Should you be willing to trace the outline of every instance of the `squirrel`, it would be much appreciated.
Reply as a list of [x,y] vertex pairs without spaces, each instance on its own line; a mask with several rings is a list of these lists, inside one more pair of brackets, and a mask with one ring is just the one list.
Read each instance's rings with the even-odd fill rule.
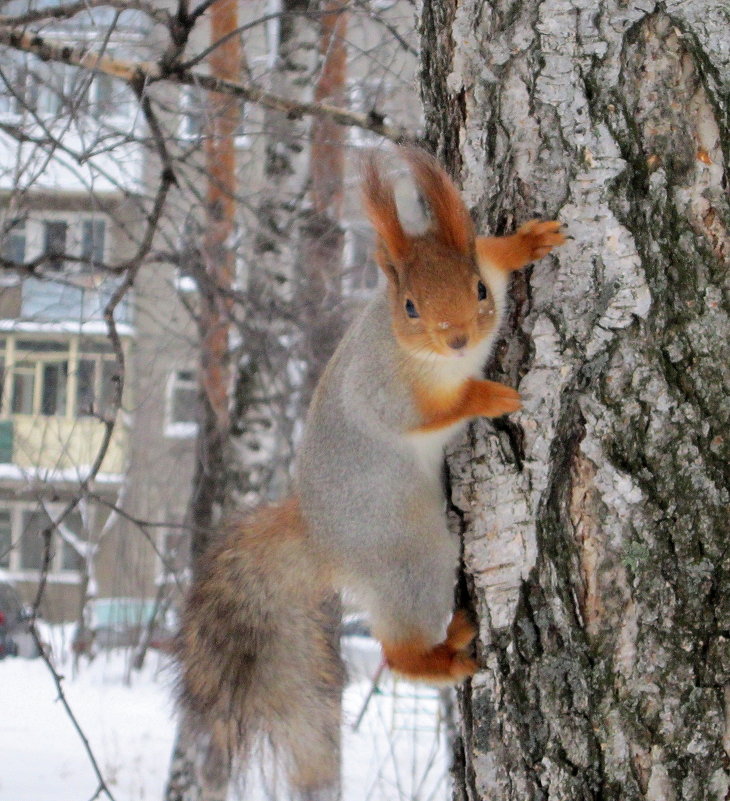
[[342,663],[324,624],[323,601],[342,589],[366,612],[389,669],[410,679],[454,684],[473,674],[479,666],[468,651],[477,630],[463,610],[452,612],[459,546],[447,526],[441,474],[445,443],[473,417],[497,417],[521,409],[518,391],[480,376],[501,324],[510,273],[543,256],[565,240],[559,222],[532,220],[505,237],[478,237],[460,193],[436,160],[422,150],[408,147],[401,152],[430,211],[430,227],[422,234],[407,234],[400,221],[392,183],[383,176],[372,153],[363,163],[363,205],[377,236],[376,260],[387,280],[346,333],[327,366],[314,393],[298,455],[293,493],[285,501],[226,524],[226,532],[199,563],[183,612],[177,651],[180,705],[203,730],[221,732],[232,754],[250,746],[253,735],[262,733],[288,754],[290,782],[304,790],[334,781],[338,768],[339,708],[332,698],[338,687]]

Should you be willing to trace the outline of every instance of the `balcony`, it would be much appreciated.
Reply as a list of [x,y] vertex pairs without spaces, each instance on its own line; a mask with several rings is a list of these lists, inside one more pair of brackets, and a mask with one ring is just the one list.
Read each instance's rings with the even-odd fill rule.
[[[107,430],[103,420],[115,415],[117,423],[100,471],[108,481],[118,481],[125,470],[129,435],[124,423],[124,415],[116,406],[119,367],[114,350],[104,336],[41,334],[37,331],[31,334],[12,332],[0,338],[0,363],[3,367],[0,419],[0,477],[20,480],[30,477],[77,480],[86,476],[97,458]],[[128,352],[129,340],[125,340],[121,346]]]
[[[97,458],[105,433],[105,425],[95,418],[87,417],[72,419],[34,415],[15,414],[12,421],[2,421],[2,426],[8,429],[8,423],[12,423],[12,463],[21,470],[36,474],[49,472],[55,476],[63,475],[71,479],[83,478]],[[125,429],[118,425],[115,429],[107,453],[100,470],[102,474],[120,476],[125,470],[128,437]],[[6,429],[4,438],[6,445],[9,439]],[[0,439],[4,433],[0,426]]]

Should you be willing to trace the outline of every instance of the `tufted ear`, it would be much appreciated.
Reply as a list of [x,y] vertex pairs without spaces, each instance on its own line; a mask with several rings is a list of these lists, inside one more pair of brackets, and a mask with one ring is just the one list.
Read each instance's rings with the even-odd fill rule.
[[411,250],[411,240],[402,227],[398,214],[392,183],[383,178],[377,165],[375,153],[371,152],[363,159],[362,170],[362,192],[364,208],[380,240],[380,246],[376,257],[381,267],[388,276],[401,265]]
[[417,186],[429,205],[432,216],[433,231],[444,244],[468,256],[473,253],[475,237],[473,222],[456,186],[434,158],[422,150],[414,148],[404,148],[403,154],[411,169]]

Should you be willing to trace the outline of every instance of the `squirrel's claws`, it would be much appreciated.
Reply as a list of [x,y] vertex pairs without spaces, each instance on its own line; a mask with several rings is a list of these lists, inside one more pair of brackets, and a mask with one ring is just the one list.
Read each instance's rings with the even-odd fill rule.
[[539,259],[546,255],[554,248],[564,243],[567,239],[561,230],[562,224],[556,220],[542,221],[537,218],[526,223],[519,228],[516,234],[522,241],[530,261]]
[[476,673],[479,667],[477,662],[472,658],[463,652],[457,652],[452,658],[451,676],[458,682],[470,677]]

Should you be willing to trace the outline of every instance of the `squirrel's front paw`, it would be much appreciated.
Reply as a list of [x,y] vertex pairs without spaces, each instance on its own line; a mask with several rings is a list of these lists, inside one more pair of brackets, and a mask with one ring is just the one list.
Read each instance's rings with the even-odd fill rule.
[[546,255],[554,248],[565,242],[565,235],[560,231],[561,223],[555,220],[545,221],[534,219],[522,225],[514,235],[520,238],[520,244],[524,249],[526,262],[534,261]]
[[497,383],[498,390],[493,393],[491,406],[492,406],[489,416],[494,417],[518,411],[522,408],[521,396],[519,392],[512,388]]
[[472,380],[469,388],[468,403],[474,416],[498,417],[504,414],[515,412],[522,408],[521,396],[516,390],[498,382],[484,380],[480,381]]

